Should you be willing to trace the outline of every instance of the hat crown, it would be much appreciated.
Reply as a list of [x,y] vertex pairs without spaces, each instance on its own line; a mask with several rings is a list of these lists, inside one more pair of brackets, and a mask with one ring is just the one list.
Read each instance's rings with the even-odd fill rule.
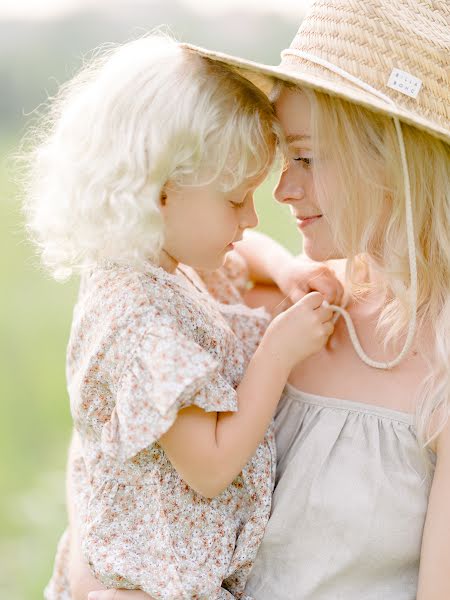
[[[342,76],[321,65],[300,57],[300,53],[310,54],[337,67],[382,93],[397,105],[400,110],[419,115],[422,119],[431,120],[444,129],[450,129],[450,3],[445,0],[316,0],[303,21],[290,47],[293,52],[284,54],[281,65],[291,70],[301,70],[313,76],[328,79],[335,84],[342,81]],[[346,86],[352,85],[347,81]]]

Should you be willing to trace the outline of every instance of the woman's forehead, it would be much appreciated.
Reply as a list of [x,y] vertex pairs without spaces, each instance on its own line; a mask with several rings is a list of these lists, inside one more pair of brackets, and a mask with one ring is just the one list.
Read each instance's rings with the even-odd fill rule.
[[287,142],[292,143],[301,142],[309,139],[310,135],[310,119],[311,115],[310,102],[306,94],[299,90],[292,90],[284,87],[275,103],[275,108],[277,116],[284,130]]

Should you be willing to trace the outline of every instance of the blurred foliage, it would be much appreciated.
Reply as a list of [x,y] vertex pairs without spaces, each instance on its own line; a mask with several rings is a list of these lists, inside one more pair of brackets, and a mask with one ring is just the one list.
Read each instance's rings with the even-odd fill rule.
[[[100,43],[128,39],[161,23],[171,24],[173,31],[184,40],[240,54],[247,57],[277,63],[279,50],[292,38],[295,28],[272,16],[227,15],[219,20],[209,21],[175,3],[160,2],[150,6],[129,4],[114,14],[80,14],[65,20],[34,24],[30,22],[0,23],[0,129],[3,133],[0,143],[0,316],[0,505],[0,598],[6,600],[38,600],[50,575],[57,541],[65,525],[64,490],[64,470],[71,425],[65,382],[65,350],[70,327],[71,313],[77,290],[77,281],[62,285],[55,283],[41,269],[33,249],[26,240],[20,210],[20,201],[10,154],[16,150],[25,125],[24,112],[30,112],[74,72],[81,62],[82,54]],[[293,251],[298,251],[298,237],[289,214],[270,199],[276,179],[275,174],[257,191],[257,205],[260,216],[260,228],[285,244]]]
[[93,10],[76,13],[62,20],[40,21],[0,21],[0,131],[15,132],[23,126],[25,114],[29,114],[50,95],[56,92],[58,85],[73,75],[83,62],[83,58],[99,45],[127,41],[160,26],[173,33],[177,39],[276,65],[280,58],[280,52],[294,36],[298,26],[297,21],[289,22],[277,15],[227,12],[219,18],[198,14],[189,10],[176,0],[155,0],[147,2],[133,1],[116,5],[106,13]]

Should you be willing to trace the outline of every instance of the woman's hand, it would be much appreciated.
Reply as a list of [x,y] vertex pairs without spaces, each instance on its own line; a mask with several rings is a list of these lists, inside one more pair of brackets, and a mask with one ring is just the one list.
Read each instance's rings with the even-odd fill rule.
[[114,589],[108,589],[106,590],[93,591],[88,594],[88,600],[153,600],[151,596],[142,591],[138,590]]
[[[276,286],[280,289],[285,298],[294,303],[310,292],[317,291],[321,293],[329,304],[340,304],[343,296],[343,287],[333,270],[323,263],[314,262],[305,255],[295,257],[277,242],[261,232],[247,231],[244,235],[244,240],[236,244],[236,251],[244,258],[249,272],[250,280],[257,286],[266,286],[266,290]],[[264,297],[260,304],[267,305]],[[335,260],[334,263],[345,262]],[[257,305],[255,300],[253,306]]]
[[302,298],[307,294],[314,291],[320,292],[326,301],[331,305],[340,305],[343,297],[344,289],[334,271],[322,263],[317,263],[303,256],[299,256],[289,260],[279,266],[276,283],[285,296],[289,298],[293,304]]

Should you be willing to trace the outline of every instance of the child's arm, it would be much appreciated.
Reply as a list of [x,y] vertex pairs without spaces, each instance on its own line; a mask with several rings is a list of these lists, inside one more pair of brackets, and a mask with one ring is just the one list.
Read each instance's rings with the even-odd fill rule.
[[[325,298],[329,304],[340,304],[343,293],[343,287],[330,264],[314,262],[304,255],[292,256],[285,248],[269,237],[259,232],[246,231],[243,240],[236,245],[236,251],[245,259],[249,273],[249,277],[264,293],[264,286],[277,286],[284,296],[295,302],[311,291],[319,291]],[[251,290],[246,298],[251,306],[256,306]],[[264,299],[264,294],[260,297]]]
[[221,493],[236,477],[254,453],[269,425],[292,367],[308,356],[320,350],[334,329],[331,323],[332,311],[322,305],[322,296],[316,293],[309,295],[272,321],[261,343],[251,361],[238,389],[238,412],[208,413],[193,405],[180,411],[174,424],[158,441],[180,475],[191,487],[204,496],[213,497]]
[[430,495],[426,520],[422,543],[417,600],[448,600],[450,596],[450,421],[438,438],[436,449],[437,453],[437,462]]
[[245,231],[243,240],[236,244],[235,249],[245,260],[249,273],[250,280],[256,283],[267,285],[278,285],[279,273],[283,266],[290,263],[293,259],[292,255],[287,249],[271,238],[263,233],[248,230]]

